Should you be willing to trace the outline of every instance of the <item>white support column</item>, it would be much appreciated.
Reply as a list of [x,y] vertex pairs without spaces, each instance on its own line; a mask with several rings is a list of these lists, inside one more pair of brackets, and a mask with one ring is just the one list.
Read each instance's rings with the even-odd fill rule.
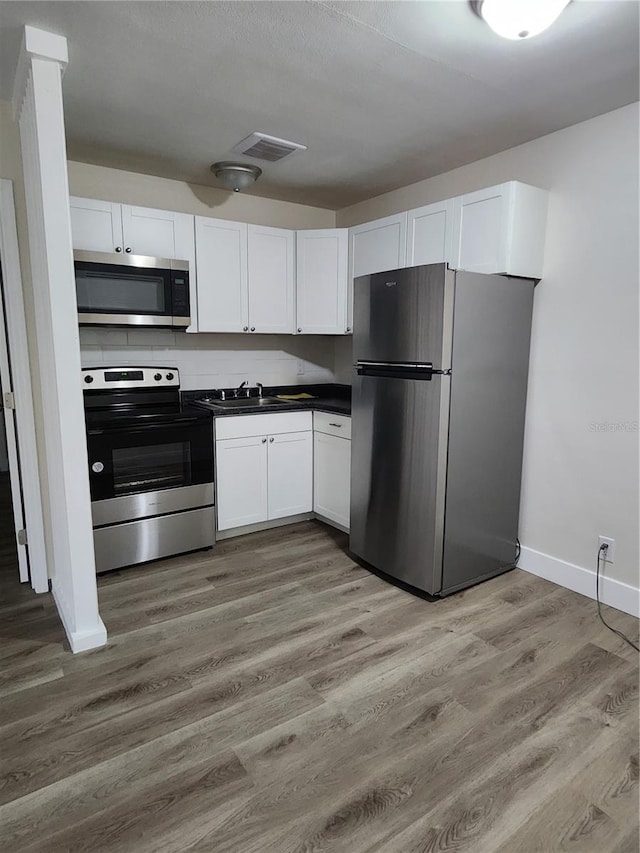
[[19,122],[26,200],[35,322],[44,423],[45,469],[42,478],[43,488],[48,488],[49,512],[44,524],[49,527],[53,550],[50,569],[53,596],[74,653],[105,644],[107,633],[99,615],[98,608],[82,392],[80,386],[81,365],[73,264],[62,93],[62,73],[68,59],[66,39],[26,25],[14,89],[14,111]]

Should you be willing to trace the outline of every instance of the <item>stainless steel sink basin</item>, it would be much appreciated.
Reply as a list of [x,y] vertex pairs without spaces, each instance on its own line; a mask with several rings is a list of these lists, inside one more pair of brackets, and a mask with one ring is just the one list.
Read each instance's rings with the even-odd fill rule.
[[291,402],[270,397],[259,398],[255,397],[252,398],[243,398],[224,400],[219,400],[211,401],[211,405],[222,408],[259,408],[282,405]]

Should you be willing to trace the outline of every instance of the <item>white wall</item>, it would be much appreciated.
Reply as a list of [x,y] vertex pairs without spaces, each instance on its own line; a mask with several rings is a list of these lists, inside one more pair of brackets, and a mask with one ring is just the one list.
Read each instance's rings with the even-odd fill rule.
[[273,335],[195,334],[149,329],[129,330],[81,328],[81,361],[84,367],[105,365],[134,364],[179,367],[182,390],[209,389],[223,387],[236,387],[246,379],[252,385],[259,381],[266,385],[334,382],[334,366],[333,339],[316,336]]
[[84,163],[69,161],[68,166],[70,195],[150,207],[282,228],[310,228],[335,227],[336,213],[331,210],[265,198],[143,174]]
[[[638,104],[634,104],[477,162],[338,212],[337,226],[348,226],[515,178],[551,190],[543,281],[536,287],[526,428],[520,538],[527,549],[520,563],[553,572],[560,582],[580,577],[591,587],[593,578],[579,570],[594,568],[599,533],[616,539],[616,563],[607,568],[607,575],[638,589],[638,521],[638,203]],[[336,348],[336,374],[343,380],[350,354],[344,344]],[[617,586],[618,596],[632,596],[632,590]],[[637,610],[637,595],[630,609]]]

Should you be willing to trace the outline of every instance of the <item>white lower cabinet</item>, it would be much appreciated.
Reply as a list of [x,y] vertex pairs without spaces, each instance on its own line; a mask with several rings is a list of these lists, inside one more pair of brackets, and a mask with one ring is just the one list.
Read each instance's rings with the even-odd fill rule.
[[350,468],[351,446],[350,440],[315,432],[314,440],[314,512],[323,518],[333,522],[348,530],[350,522]]
[[346,416],[314,412],[314,512],[320,517],[346,530],[350,528],[350,488],[351,444],[350,437],[351,419]]
[[268,494],[267,489],[268,475],[267,436],[256,436],[243,438],[221,440],[216,442],[217,491],[218,501],[217,510],[219,531],[265,521],[267,517]]
[[226,530],[313,511],[313,452],[311,412],[221,417],[216,423],[217,530]]
[[267,519],[276,519],[312,511],[313,456],[312,431],[269,436],[268,445],[268,486]]

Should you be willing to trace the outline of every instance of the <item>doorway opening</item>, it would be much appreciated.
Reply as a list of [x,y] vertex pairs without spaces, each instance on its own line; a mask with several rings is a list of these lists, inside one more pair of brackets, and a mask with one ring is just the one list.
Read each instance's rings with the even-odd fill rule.
[[[13,510],[6,433],[4,418],[0,416],[0,573],[3,577],[9,575],[15,578],[19,575],[18,558],[13,521]],[[0,379],[0,393],[4,399],[4,390]]]

